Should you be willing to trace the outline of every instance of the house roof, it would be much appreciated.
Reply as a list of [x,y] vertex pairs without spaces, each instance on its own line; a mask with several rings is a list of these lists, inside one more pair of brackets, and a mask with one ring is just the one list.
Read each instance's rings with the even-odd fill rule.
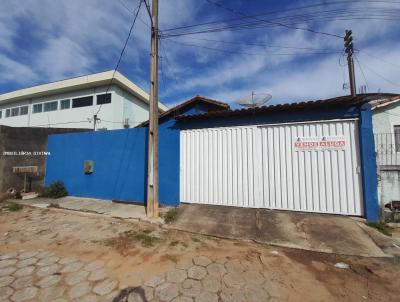
[[[211,99],[203,96],[197,95],[192,98],[177,105],[164,112],[159,115],[159,119],[161,119],[171,115],[178,116],[182,111],[183,110],[189,106],[193,105],[195,103],[200,103],[200,102],[211,105],[214,109],[212,112],[225,111],[230,109],[230,106],[226,103]],[[136,127],[140,127],[147,126],[149,122],[149,121],[147,120]]]
[[[112,83],[128,91],[144,102],[149,104],[149,96],[146,92],[123,75],[120,72],[116,71],[113,79],[114,70],[102,72],[86,75],[44,84],[22,89],[2,94],[0,94],[0,103],[7,103],[29,98],[46,96],[49,95],[73,91],[79,89],[92,88],[101,85],[109,84],[112,79]],[[163,103],[159,103],[159,109],[163,112],[169,109]]]
[[396,95],[396,96],[389,97],[377,99],[370,102],[372,109],[373,110],[381,108],[398,102],[400,101],[400,95]]
[[220,111],[194,115],[180,115],[176,117],[176,120],[181,121],[186,120],[205,119],[213,117],[220,117],[237,116],[250,115],[280,111],[288,111],[317,108],[328,108],[334,106],[348,106],[362,104],[369,102],[373,100],[391,97],[397,97],[400,95],[393,94],[371,93],[366,94],[360,94],[354,97],[350,96],[342,96],[326,99],[281,104],[252,108]]

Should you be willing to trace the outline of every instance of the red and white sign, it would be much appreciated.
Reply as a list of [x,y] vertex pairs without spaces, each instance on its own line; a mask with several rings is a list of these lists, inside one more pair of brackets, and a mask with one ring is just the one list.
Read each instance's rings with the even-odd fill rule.
[[344,149],[346,145],[346,141],[342,138],[334,137],[325,137],[323,138],[297,138],[293,145],[295,150],[306,150],[327,149]]

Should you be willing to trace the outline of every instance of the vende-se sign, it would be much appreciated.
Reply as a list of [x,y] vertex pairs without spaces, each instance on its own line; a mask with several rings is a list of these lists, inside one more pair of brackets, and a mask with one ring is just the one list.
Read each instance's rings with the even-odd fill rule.
[[297,138],[295,142],[293,144],[295,150],[303,150],[328,149],[344,149],[346,145],[346,142],[344,138],[332,137],[325,137],[321,138]]

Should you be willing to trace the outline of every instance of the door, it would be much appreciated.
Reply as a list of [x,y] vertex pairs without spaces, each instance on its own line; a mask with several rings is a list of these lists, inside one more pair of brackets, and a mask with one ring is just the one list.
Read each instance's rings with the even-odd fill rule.
[[312,122],[199,129],[181,131],[180,202],[300,211],[362,216],[362,201],[357,120],[336,120]]

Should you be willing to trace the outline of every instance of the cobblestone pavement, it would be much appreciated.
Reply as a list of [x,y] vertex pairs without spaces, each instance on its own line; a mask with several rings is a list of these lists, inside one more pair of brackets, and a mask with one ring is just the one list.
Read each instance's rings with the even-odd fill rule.
[[204,256],[197,256],[187,262],[176,264],[175,268],[169,271],[162,276],[155,277],[143,283],[141,287],[134,288],[124,295],[123,301],[132,302],[157,301],[190,302],[253,302],[280,301],[279,283],[269,278],[262,269],[257,270],[252,267],[247,267],[237,260],[213,261]]
[[104,270],[105,264],[101,259],[90,262],[81,261],[71,258],[59,257],[47,251],[21,251],[18,253],[6,254],[0,256],[0,301],[11,301],[15,302],[26,301],[60,302],[67,301],[93,302],[98,301],[112,301],[119,295],[118,281],[108,278]]

